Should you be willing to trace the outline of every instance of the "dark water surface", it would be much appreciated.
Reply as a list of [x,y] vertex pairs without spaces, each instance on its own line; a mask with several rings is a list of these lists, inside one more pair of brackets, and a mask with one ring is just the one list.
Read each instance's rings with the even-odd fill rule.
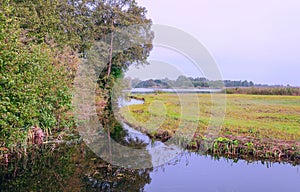
[[202,156],[195,153],[183,153],[174,160],[159,167],[140,170],[132,170],[123,168],[115,167],[108,168],[106,163],[104,162],[82,144],[72,146],[67,146],[61,147],[59,151],[55,151],[51,154],[47,154],[41,153],[30,159],[2,167],[0,174],[0,191],[108,191],[122,191],[177,192],[186,191],[197,192],[201,191],[222,192],[238,192],[243,191],[248,192],[263,192],[267,191],[276,192],[300,192],[300,179],[299,166],[293,166],[289,164],[268,164],[259,162],[249,163],[242,160],[236,162],[222,158],[218,160],[208,156]]
[[[108,191],[116,191],[133,192],[137,191],[158,192],[198,192],[202,191],[221,192],[280,192],[284,191],[291,192],[300,192],[300,175],[299,170],[300,166],[295,166],[287,164],[255,162],[249,163],[243,160],[230,160],[223,158],[214,158],[210,156],[200,155],[193,152],[184,151],[171,161],[161,166],[147,169],[136,170],[110,166],[98,157],[82,143],[65,144],[55,148],[55,149],[50,146],[46,146],[39,151],[0,167],[0,191]],[[155,159],[155,154],[151,154],[148,146],[159,145],[164,147],[164,143],[151,141],[147,136],[133,129],[127,125],[123,124],[126,134],[125,140],[129,142],[137,139],[146,144],[145,149],[149,151],[150,156]],[[131,100],[123,100],[122,106],[134,104],[141,104],[143,101]],[[165,147],[166,153],[168,153],[169,148]]]

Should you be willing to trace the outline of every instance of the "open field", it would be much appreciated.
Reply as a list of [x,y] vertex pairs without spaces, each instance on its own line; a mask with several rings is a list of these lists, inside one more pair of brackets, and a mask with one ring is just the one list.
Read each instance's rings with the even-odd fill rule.
[[[226,107],[225,118],[218,134],[217,140],[221,142],[235,141],[243,144],[243,146],[251,146],[264,149],[267,144],[269,148],[265,148],[264,152],[269,151],[274,152],[275,149],[280,151],[279,158],[285,149],[293,150],[298,154],[299,152],[298,147],[300,139],[300,97],[294,96],[271,96],[249,95],[226,95]],[[192,98],[198,98],[198,104],[194,99],[190,99],[183,101],[195,115],[186,113],[182,113],[182,104],[176,94],[152,94],[148,95],[135,95],[136,97],[145,99],[145,103],[141,105],[134,105],[121,108],[121,114],[126,121],[130,124],[141,130],[154,138],[159,138],[163,140],[167,140],[179,130],[185,130],[191,123],[197,125],[197,130],[194,136],[194,141],[204,140],[207,133],[207,127],[212,116],[212,106],[211,95],[208,94],[188,95]],[[191,142],[191,145],[196,145],[195,142]],[[194,110],[199,107],[199,111]]]
[[[268,138],[284,140],[296,140],[300,141],[300,97],[286,96],[264,96],[242,95],[226,95],[227,102],[226,105],[226,115],[219,135],[252,136],[258,138]],[[199,103],[191,103],[188,105],[192,107],[198,105],[200,110],[200,116],[184,116],[181,112],[181,104],[177,95],[175,94],[160,94],[158,95],[153,94],[149,95],[141,95],[137,96],[145,99],[145,104],[141,105],[133,105],[122,109],[122,114],[130,113],[135,119],[135,123],[145,124],[149,119],[155,117],[164,122],[160,125],[158,129],[172,131],[177,129],[180,121],[198,121],[198,131],[201,133],[205,132],[211,117],[212,102],[210,94],[201,94],[197,95]],[[154,103],[164,104],[164,109],[157,104],[157,108]],[[166,110],[166,115],[163,110]]]

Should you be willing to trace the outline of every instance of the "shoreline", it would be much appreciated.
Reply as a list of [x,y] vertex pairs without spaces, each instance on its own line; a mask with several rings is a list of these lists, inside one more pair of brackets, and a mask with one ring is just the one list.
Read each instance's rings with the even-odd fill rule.
[[[294,140],[283,140],[279,138],[265,138],[267,137],[258,138],[251,136],[244,135],[240,136],[239,135],[223,134],[218,135],[218,137],[214,138],[206,138],[203,134],[196,133],[191,141],[185,143],[182,147],[186,149],[191,151],[198,152],[202,149],[207,149],[204,153],[214,156],[222,156],[227,158],[236,159],[240,158],[240,159],[253,161],[253,160],[257,161],[284,162],[296,165],[300,165],[300,141]],[[135,121],[126,118],[126,114],[121,114],[120,110],[118,119],[122,121],[130,126],[134,129],[139,131],[147,135],[151,139],[158,140],[164,142],[166,142],[175,136],[176,130],[170,130],[161,128],[154,131],[146,128],[142,124],[134,122]],[[180,144],[184,143],[184,137],[179,136],[178,141],[179,145]],[[132,96],[129,98],[137,99],[145,101],[144,97],[142,98],[138,96]]]
[[[205,153],[212,156],[225,157],[231,159],[240,159],[252,161],[265,161],[283,163],[289,163],[295,165],[300,165],[300,141],[287,141],[271,139],[258,139],[251,137],[242,137],[226,135],[220,135],[216,139],[211,140],[199,135],[196,135],[193,140],[186,144],[184,148],[193,152],[199,152],[200,149],[207,148],[207,145],[211,145]],[[122,121],[132,127],[132,128],[145,134],[151,139],[156,140],[163,142],[166,142],[171,139],[174,133],[164,130],[160,130],[154,134],[149,132],[146,128],[139,126],[134,125],[121,116]],[[181,143],[180,138],[179,139],[179,143]]]

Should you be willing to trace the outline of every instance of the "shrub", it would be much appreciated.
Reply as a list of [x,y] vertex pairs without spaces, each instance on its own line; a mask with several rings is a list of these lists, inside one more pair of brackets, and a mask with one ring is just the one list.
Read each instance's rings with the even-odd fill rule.
[[68,83],[66,72],[62,67],[53,65],[53,59],[51,50],[49,46],[44,44],[34,45],[26,45],[20,42],[20,29],[16,20],[9,18],[2,12],[0,12],[0,146],[13,147],[25,141],[27,135],[28,129],[34,126],[40,127],[44,130],[48,130],[58,125],[62,114],[69,110],[71,106],[71,96],[69,92]]

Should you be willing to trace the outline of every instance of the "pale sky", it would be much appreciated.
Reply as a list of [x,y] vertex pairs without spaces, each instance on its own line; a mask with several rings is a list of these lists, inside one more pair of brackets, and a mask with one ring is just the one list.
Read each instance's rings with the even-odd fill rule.
[[[209,51],[214,58],[219,67],[224,79],[237,80],[251,80],[257,83],[282,84],[287,84],[300,86],[300,80],[299,76],[300,66],[300,0],[193,0],[177,1],[173,0],[137,0],[138,4],[147,8],[148,12],[148,17],[151,18],[154,24],[168,25],[183,30],[198,39]],[[150,58],[150,61],[154,55],[159,55],[160,51],[154,50]],[[161,57],[169,55],[161,53]],[[174,65],[183,65],[178,63]]]

